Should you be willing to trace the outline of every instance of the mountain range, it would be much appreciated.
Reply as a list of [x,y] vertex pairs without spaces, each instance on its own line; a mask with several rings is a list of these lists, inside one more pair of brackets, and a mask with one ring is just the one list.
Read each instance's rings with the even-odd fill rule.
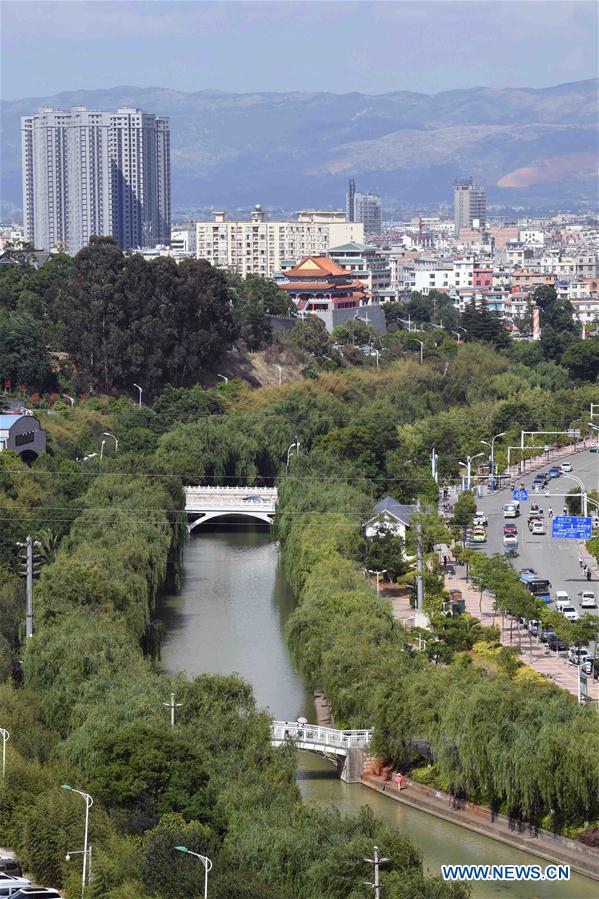
[[402,91],[378,95],[317,93],[231,93],[208,90],[184,92],[161,88],[118,87],[102,90],[79,90],[1,103],[1,193],[4,209],[18,209],[22,205],[20,166],[20,116],[33,113],[43,104],[65,109],[78,105],[107,110],[127,105],[171,117],[172,195],[174,211],[213,207],[233,210],[260,202],[265,208],[342,207],[348,178],[356,179],[357,189],[382,195],[385,214],[401,208],[427,208],[452,202],[452,181],[457,177],[470,176],[487,187],[489,204],[570,209],[596,208],[598,146],[597,105],[599,80],[595,79],[539,89],[524,88],[448,90],[434,95]]

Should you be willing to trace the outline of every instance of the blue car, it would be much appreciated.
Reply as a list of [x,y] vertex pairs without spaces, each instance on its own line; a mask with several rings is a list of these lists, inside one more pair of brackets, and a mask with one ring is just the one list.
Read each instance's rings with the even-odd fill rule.
[[551,478],[558,478],[561,474],[560,470],[556,467],[552,467],[548,472],[548,476]]

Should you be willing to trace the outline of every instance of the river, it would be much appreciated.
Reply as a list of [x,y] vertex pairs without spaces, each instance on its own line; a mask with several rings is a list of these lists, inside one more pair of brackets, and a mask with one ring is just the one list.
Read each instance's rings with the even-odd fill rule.
[[[302,713],[314,721],[313,701],[294,665],[284,639],[284,625],[296,602],[280,566],[279,549],[267,530],[225,523],[194,532],[185,548],[182,593],[162,599],[161,613],[167,632],[160,665],[166,673],[185,672],[191,676],[203,673],[237,673],[252,683],[257,703],[269,709],[275,719],[293,720]],[[367,803],[377,815],[406,832],[423,853],[425,868],[438,875],[442,863],[489,864],[538,863],[543,865],[548,862],[387,798],[359,784],[348,785],[337,779],[333,765],[307,752],[298,752],[298,781],[304,800],[352,812]],[[589,899],[597,894],[597,883],[574,874],[569,883],[551,884],[525,882],[473,884],[473,897],[512,897],[516,899]]]

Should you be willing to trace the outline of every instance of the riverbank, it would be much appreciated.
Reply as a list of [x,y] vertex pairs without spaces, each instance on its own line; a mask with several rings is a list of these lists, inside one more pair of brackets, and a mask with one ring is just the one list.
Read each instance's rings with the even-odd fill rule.
[[393,799],[452,823],[546,859],[550,862],[568,864],[574,871],[599,881],[599,852],[578,842],[556,835],[544,830],[517,823],[503,815],[490,813],[489,809],[467,802],[461,802],[457,808],[451,796],[441,791],[431,789],[408,778],[404,778],[404,787],[401,791],[383,776],[364,774],[361,780],[362,785]]

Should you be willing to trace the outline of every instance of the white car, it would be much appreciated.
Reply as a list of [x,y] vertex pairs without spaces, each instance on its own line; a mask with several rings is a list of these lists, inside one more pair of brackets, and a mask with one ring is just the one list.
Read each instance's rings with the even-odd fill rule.
[[557,590],[555,594],[555,601],[556,607],[558,611],[566,607],[571,606],[571,602],[567,592],[562,590]]
[[563,606],[560,610],[563,616],[569,621],[574,622],[578,620],[579,616],[578,612],[575,607],[570,605],[571,606]]
[[581,594],[581,600],[580,604],[581,608],[596,608],[597,606],[596,598],[594,592],[590,591],[583,591]]
[[567,473],[572,472],[572,464],[568,462],[563,462],[560,467],[562,473]]
[[488,520],[485,514],[481,512],[477,512],[473,519],[473,525],[476,526],[478,525],[486,527],[488,524]]
[[585,661],[590,654],[588,647],[584,646],[579,647],[571,647],[568,655],[568,659],[572,664],[579,665],[585,662]]
[[543,521],[539,520],[533,520],[531,523],[531,533],[534,535],[545,535],[545,526]]

